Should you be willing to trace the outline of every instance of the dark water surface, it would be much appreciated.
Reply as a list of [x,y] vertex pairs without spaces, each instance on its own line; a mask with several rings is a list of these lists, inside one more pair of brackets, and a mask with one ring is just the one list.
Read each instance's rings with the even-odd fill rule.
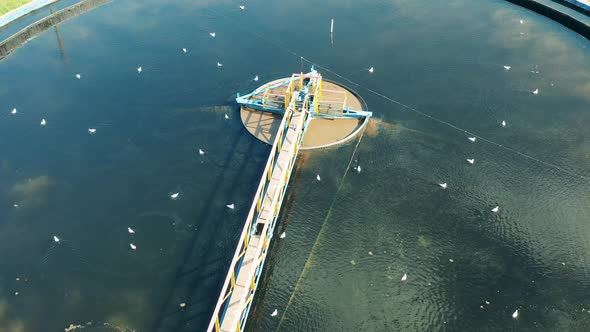
[[[585,331],[590,329],[590,181],[590,149],[590,50],[588,41],[547,19],[501,1],[298,1],[247,1],[244,13],[235,1],[115,1],[59,26],[65,56],[60,55],[54,30],[48,30],[0,62],[0,331],[61,331],[72,323],[87,325],[85,330],[200,331],[206,327],[269,149],[244,131],[232,101],[236,92],[247,92],[255,87],[254,75],[268,81],[310,67],[289,49],[361,84],[357,86],[324,70],[325,77],[348,84],[364,97],[375,117],[356,149],[356,141],[337,149],[301,153],[278,228],[288,236],[275,242],[247,329],[253,331],[499,331],[510,330]],[[470,143],[467,134],[370,93],[365,86],[518,153],[480,139]],[[335,17],[334,45],[330,46],[329,21]],[[363,170],[345,172],[350,159]],[[526,158],[525,154],[560,168]],[[180,191],[178,201],[168,196]],[[448,182],[446,191],[436,184]],[[517,308],[521,317],[510,318]],[[235,202],[235,211],[224,207]],[[280,315],[269,317],[276,307]]]

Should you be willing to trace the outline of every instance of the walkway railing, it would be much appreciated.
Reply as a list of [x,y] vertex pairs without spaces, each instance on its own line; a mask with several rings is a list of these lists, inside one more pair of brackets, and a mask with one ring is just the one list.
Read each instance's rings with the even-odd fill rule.
[[[291,127],[296,105],[296,98],[292,98],[281,122],[257,190],[243,229],[226,278],[223,285],[207,331],[241,331],[245,323],[254,295],[266,256],[266,254],[283,198],[303,135],[303,127],[307,118],[308,98],[306,97],[302,104],[303,110],[297,113],[296,123]],[[236,280],[238,280],[245,257],[255,235],[257,240],[254,246],[256,261],[255,271],[249,282],[249,293],[247,299],[241,308],[230,308],[231,312],[238,310],[239,318],[236,324],[228,329],[225,328],[224,319],[236,287]],[[295,144],[288,152],[288,157],[286,165],[282,164],[279,170],[285,173],[279,181],[279,187],[273,189],[274,194],[270,203],[266,202],[268,189],[278,164],[280,155],[283,150],[283,146],[290,130],[295,130],[295,137],[290,137],[289,144]],[[264,220],[260,223],[263,227],[259,230],[259,218],[264,210],[263,206],[269,208],[273,215],[269,217],[265,211]],[[258,246],[262,240],[262,247]],[[282,163],[286,162],[283,157]]]

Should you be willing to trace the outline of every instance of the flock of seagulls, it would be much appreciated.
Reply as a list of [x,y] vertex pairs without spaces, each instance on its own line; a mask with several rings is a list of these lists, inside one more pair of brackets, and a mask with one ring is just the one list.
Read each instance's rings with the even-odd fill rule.
[[[170,200],[177,200],[180,196],[180,192],[169,194]],[[519,311],[517,308],[512,315],[513,320],[519,318]],[[53,235],[53,242],[59,244],[61,240],[58,236]],[[96,128],[88,128],[88,134],[95,134],[97,130]],[[129,243],[130,249],[134,251],[138,248],[134,243]],[[136,233],[131,227],[127,227],[128,234],[132,235]],[[444,183],[439,183],[440,188],[447,189],[448,185],[445,181]],[[234,210],[236,204],[232,203],[225,206],[229,209]],[[270,317],[274,317],[278,315],[278,309],[274,309]],[[361,166],[359,165],[352,168],[359,173],[361,172]],[[496,206],[490,210],[496,214],[499,210],[499,206]],[[403,274],[400,281],[407,281],[408,277],[407,274]],[[47,122],[43,117],[40,123],[41,126],[46,126]],[[534,96],[539,94],[539,88],[531,91]],[[211,38],[216,38],[216,32],[208,32]],[[468,163],[472,165],[475,163],[475,159],[466,159]],[[137,73],[141,75],[143,69],[140,65],[137,69]],[[18,113],[17,109],[13,108],[10,113],[10,114],[14,115]],[[79,80],[82,78],[81,73],[75,74],[75,78]],[[283,240],[286,236],[286,232],[282,232],[279,237]],[[512,67],[508,65],[504,65],[503,67],[507,72]],[[477,137],[467,137],[471,142],[475,142]],[[199,148],[198,151],[199,155],[204,155],[205,151]],[[374,73],[374,67],[370,67],[368,70],[369,73]],[[259,77],[257,74],[253,79],[254,83],[259,80]],[[239,5],[239,10],[245,10],[245,5]],[[217,67],[219,68],[223,67],[223,63],[217,62]],[[183,308],[186,307],[186,303],[182,302],[179,307]],[[317,173],[316,178],[317,181],[321,181],[321,177]],[[502,127],[506,127],[506,120],[501,122]],[[181,52],[188,53],[187,49],[183,47]],[[225,119],[229,119],[229,115],[225,114]],[[14,204],[14,208],[18,208],[18,204]],[[525,23],[521,18],[520,23],[521,24]],[[374,254],[369,250],[369,256]],[[539,71],[531,71],[534,73],[539,73]],[[453,263],[453,258],[448,260]],[[484,302],[489,305],[489,300]],[[354,265],[354,261],[350,262]]]

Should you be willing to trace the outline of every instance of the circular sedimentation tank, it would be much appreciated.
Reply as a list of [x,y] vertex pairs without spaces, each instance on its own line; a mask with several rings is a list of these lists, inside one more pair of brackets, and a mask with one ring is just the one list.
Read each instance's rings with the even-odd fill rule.
[[[366,117],[361,119],[345,118],[312,118],[306,131],[301,147],[302,150],[307,150],[325,148],[335,146],[344,143],[353,138],[365,127],[370,118]],[[282,115],[262,111],[241,105],[240,112],[242,122],[247,130],[255,137],[261,141],[272,145],[282,119]],[[367,111],[367,107],[365,103],[359,95],[350,89],[339,83],[323,79],[324,97],[329,99],[330,95],[330,90],[346,93],[346,98],[345,107],[357,110]],[[257,89],[291,79],[287,77],[279,79],[263,84]],[[274,93],[284,93],[286,89],[285,85],[273,90]]]

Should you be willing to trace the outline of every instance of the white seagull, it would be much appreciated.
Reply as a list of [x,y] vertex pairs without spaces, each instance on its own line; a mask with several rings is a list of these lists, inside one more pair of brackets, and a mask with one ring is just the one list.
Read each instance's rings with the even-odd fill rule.
[[519,310],[518,309],[512,314],[512,318],[514,319],[517,319],[519,315]]
[[361,171],[361,166],[359,165],[353,168],[353,169],[357,171],[359,174]]
[[491,211],[495,213],[497,213],[499,210],[499,206],[495,206],[497,207],[494,207]]
[[501,123],[502,127],[506,127],[506,122],[503,120]]
[[201,149],[198,150],[199,154],[199,155],[203,155],[206,153]]
[[217,67],[221,67],[224,65],[219,62],[217,62]]
[[447,183],[442,183],[438,185],[444,189],[448,188],[447,187]]
[[401,281],[406,281],[407,279],[407,274],[404,274],[401,279]]
[[229,117],[226,113],[224,116],[225,119],[229,119]]
[[319,174],[316,176],[317,181],[321,181],[321,178]]
[[241,5],[239,6],[240,10],[245,10],[245,6],[243,5]]
[[96,128],[89,128],[88,131],[89,134],[95,134],[96,132]]
[[276,309],[271,313],[271,317],[274,317],[278,315],[278,310]]
[[78,79],[81,79],[81,74],[77,74],[74,76]]
[[136,250],[136,248],[137,248],[134,244],[130,243],[130,247],[132,250]]
[[369,73],[373,73],[374,71],[374,67],[370,67],[372,68],[369,68],[368,72],[369,70]]
[[12,115],[13,113],[13,115],[17,113],[17,109],[15,108],[13,108],[11,112]]
[[129,227],[128,228],[128,233],[131,234],[135,234],[135,231]]
[[182,48],[183,53],[187,53],[187,49],[186,48]]
[[467,160],[470,164],[474,164],[474,159],[467,159]]
[[259,78],[257,74],[253,80],[256,82],[260,79]]
[[209,35],[214,38],[216,37],[216,33],[214,32],[210,32]]
[[179,196],[179,192],[177,192],[170,195],[171,200],[172,198],[173,200],[178,198]]
[[524,22],[524,20],[520,19],[519,22],[521,24],[525,23]]
[[44,119],[42,119],[40,123],[41,126],[45,126],[46,124],[46,120]]
[[59,243],[60,241],[60,239],[56,236],[54,234],[53,238],[54,242]]
[[281,232],[280,238],[283,239],[286,237],[286,233],[284,231],[282,234]]
[[538,87],[537,89],[536,89],[533,91],[532,92],[533,95],[538,95],[539,91]]
[[476,137],[468,137],[469,140],[473,142],[477,141],[476,140]]
[[506,71],[510,70],[511,68],[511,66],[503,65],[505,66],[503,66]]
[[226,207],[233,210],[235,208],[235,204],[234,203],[226,205]]
[[137,68],[137,72],[140,73],[142,72],[142,67],[141,66]]

